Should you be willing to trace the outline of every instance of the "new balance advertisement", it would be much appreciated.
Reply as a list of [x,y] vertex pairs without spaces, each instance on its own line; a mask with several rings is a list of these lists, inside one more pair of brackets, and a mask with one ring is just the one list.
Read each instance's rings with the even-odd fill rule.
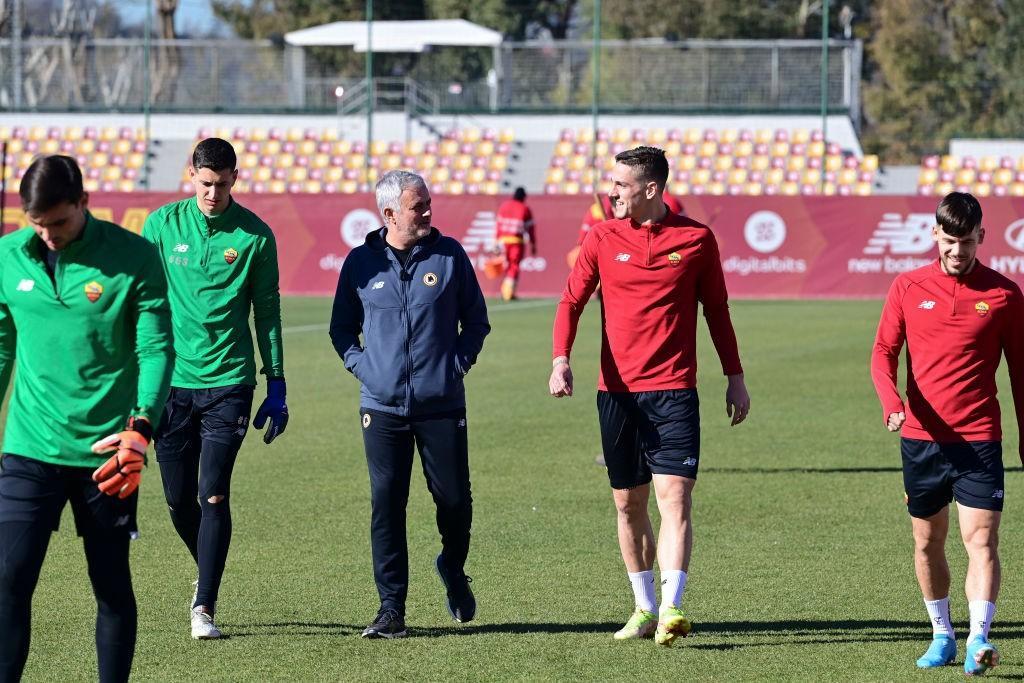
[[[938,198],[881,196],[860,198],[818,197],[720,197],[703,195],[681,197],[686,214],[711,226],[718,240],[730,295],[735,298],[882,298],[896,274],[930,262],[938,255],[931,234]],[[236,197],[273,227],[278,241],[282,291],[287,294],[333,294],[341,266],[351,249],[361,244],[367,232],[381,226],[373,195],[262,194]],[[531,196],[526,199],[534,215],[539,250],[534,257],[528,248],[521,264],[519,296],[559,296],[568,272],[566,254],[575,246],[582,220],[593,200],[588,196]],[[494,248],[495,213],[504,196],[434,196],[434,225],[461,241],[477,270],[486,295],[498,296],[501,277],[490,279],[483,272]],[[981,198],[986,236],[978,254],[984,263],[1024,285],[1024,198]],[[97,193],[90,196],[90,208],[96,216],[139,232],[149,211],[181,196],[173,193]],[[3,219],[6,232],[25,224],[17,195],[8,194]]]

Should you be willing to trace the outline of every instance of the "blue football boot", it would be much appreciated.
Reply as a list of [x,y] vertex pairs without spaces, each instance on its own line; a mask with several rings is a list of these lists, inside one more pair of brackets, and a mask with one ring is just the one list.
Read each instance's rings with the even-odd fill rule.
[[999,653],[995,646],[982,636],[977,636],[968,643],[965,656],[964,669],[965,674],[969,676],[982,675],[990,669],[998,665],[999,659]]
[[955,639],[951,637],[943,635],[937,635],[933,639],[928,649],[916,662],[917,667],[922,668],[934,668],[948,665],[953,663],[956,657],[957,648]]

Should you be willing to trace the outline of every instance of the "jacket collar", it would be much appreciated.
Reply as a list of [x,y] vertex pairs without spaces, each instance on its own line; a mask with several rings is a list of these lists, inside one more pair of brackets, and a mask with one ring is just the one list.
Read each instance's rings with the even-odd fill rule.
[[[77,239],[70,243],[60,251],[60,255],[65,258],[74,254],[83,249],[97,239],[100,229],[98,219],[97,221],[87,209],[85,213],[86,219],[82,232]],[[32,257],[38,259],[42,245],[41,239],[34,232],[24,246],[25,251]]]
[[[378,251],[385,251],[388,245],[386,241],[387,227],[382,227],[376,231],[373,231],[368,234],[365,240],[365,245],[371,249]],[[412,256],[423,250],[434,246],[441,238],[441,232],[435,227],[431,227],[430,233],[414,245],[412,249]]]
[[194,218],[207,227],[207,234],[220,230],[231,227],[237,224],[237,218],[241,209],[232,196],[230,199],[229,204],[224,212],[214,217],[208,216],[201,211],[198,206],[198,198],[192,197],[188,202],[189,210]]

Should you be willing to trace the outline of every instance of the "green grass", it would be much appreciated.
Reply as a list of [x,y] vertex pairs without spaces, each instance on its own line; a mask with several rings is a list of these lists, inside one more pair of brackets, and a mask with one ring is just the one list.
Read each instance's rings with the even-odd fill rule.
[[[578,396],[556,401],[547,395],[553,305],[491,305],[493,330],[468,381],[471,464],[475,505],[474,540],[468,567],[479,602],[478,621],[462,627],[449,620],[431,563],[439,547],[430,498],[417,465],[409,508],[411,579],[407,620],[413,636],[401,642],[365,641],[357,636],[378,607],[369,560],[368,485],[357,411],[359,388],[335,355],[324,329],[308,329],[329,319],[329,300],[297,297],[285,303],[286,352],[291,420],[287,433],[269,448],[253,433],[240,454],[233,481],[234,536],[217,620],[229,638],[221,642],[193,642],[188,637],[187,604],[195,571],[169,521],[155,466],[144,475],[140,510],[141,538],[131,550],[141,626],[133,676],[139,680],[669,680],[906,680],[931,634],[912,572],[909,522],[903,504],[897,438],[884,431],[868,372],[868,357],[881,302],[735,302],[732,308],[753,406],[747,423],[730,429],[724,411],[724,380],[706,332],[700,338],[703,445],[695,508],[696,543],[684,605],[696,632],[670,650],[649,642],[616,643],[610,637],[631,611],[631,597],[615,539],[614,511],[604,471],[592,462],[599,448],[594,398],[599,340],[596,306],[584,315],[574,357]],[[80,544],[68,513],[52,542],[34,602],[33,642],[25,680],[90,680],[96,676],[92,634],[94,607]],[[993,638],[1005,657],[996,674],[1024,678],[1024,603],[1022,485],[1008,386],[1003,376],[1007,475],[1006,520],[1002,538],[1004,581]],[[949,551],[954,574],[954,617],[963,641],[967,607],[961,591],[965,555],[953,529]],[[954,667],[927,674],[929,680],[961,680],[962,670]]]

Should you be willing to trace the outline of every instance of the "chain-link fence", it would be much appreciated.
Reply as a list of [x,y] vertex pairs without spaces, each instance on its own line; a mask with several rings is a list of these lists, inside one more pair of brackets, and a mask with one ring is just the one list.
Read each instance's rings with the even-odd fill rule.
[[[600,110],[607,112],[773,112],[818,111],[821,98],[820,43],[816,41],[656,41],[604,41],[600,54]],[[265,41],[153,40],[148,55],[152,109],[156,111],[329,112],[338,109],[337,86],[351,93],[363,76],[359,70],[363,55],[350,54],[341,60],[324,59],[323,47],[315,54]],[[376,76],[413,79],[420,91],[443,112],[514,111],[548,113],[590,110],[595,73],[591,43],[583,41],[505,43],[496,48],[441,49],[404,57],[381,56]],[[0,106],[8,110],[63,111],[140,111],[143,107],[147,53],[141,39],[57,39],[33,38],[22,41],[20,59],[14,59],[10,40],[0,40]],[[857,120],[862,49],[859,41],[829,41],[829,110],[847,111]],[[401,102],[374,100],[378,108],[402,108]]]

